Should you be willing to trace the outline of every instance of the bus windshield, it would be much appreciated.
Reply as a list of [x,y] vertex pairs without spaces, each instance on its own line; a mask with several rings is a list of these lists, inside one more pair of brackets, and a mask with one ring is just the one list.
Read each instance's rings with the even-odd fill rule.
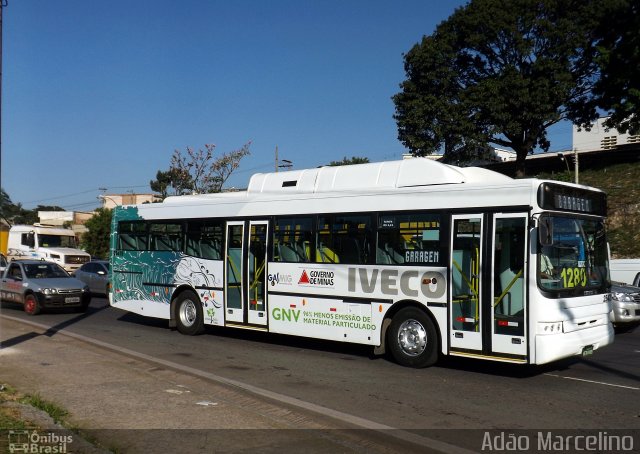
[[608,284],[608,258],[604,224],[604,220],[583,219],[574,217],[557,215],[544,215],[540,220],[540,225],[545,227],[541,230],[538,263],[538,284],[542,290],[551,291],[576,291],[582,294],[582,291],[591,291],[595,293],[605,292]]
[[38,247],[59,247],[76,248],[76,241],[74,236],[65,235],[38,234]]

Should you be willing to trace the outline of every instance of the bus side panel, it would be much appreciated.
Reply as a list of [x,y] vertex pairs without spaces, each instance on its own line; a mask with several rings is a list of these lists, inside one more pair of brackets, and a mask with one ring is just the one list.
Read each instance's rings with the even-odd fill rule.
[[112,294],[110,298],[112,306],[142,315],[166,319],[170,319],[170,304],[175,291],[187,287],[196,292],[203,306],[204,323],[212,325],[224,325],[222,280],[223,272],[223,262],[219,260],[207,260],[167,251],[120,251],[113,257],[112,270]]
[[310,297],[283,295],[275,295],[270,298],[270,332],[337,341],[377,345],[379,337],[377,336],[378,326],[371,321],[371,304],[351,304],[335,299],[327,299],[320,297]]
[[393,302],[411,300],[425,305],[436,303],[435,312],[440,331],[446,332],[446,268],[399,267],[364,265],[342,265],[307,263],[269,263],[269,331],[331,340],[380,345],[383,320]]

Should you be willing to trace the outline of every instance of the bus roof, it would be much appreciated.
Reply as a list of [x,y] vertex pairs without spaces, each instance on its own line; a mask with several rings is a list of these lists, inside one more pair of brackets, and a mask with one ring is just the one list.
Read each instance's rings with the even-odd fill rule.
[[284,192],[313,193],[336,192],[371,189],[375,190],[408,187],[450,184],[458,184],[466,182],[498,182],[512,179],[499,173],[480,168],[461,168],[444,164],[425,158],[412,158],[403,160],[341,166],[329,166],[311,169],[272,173],[260,173],[252,176],[247,191],[249,193]]
[[247,196],[264,194],[281,195],[333,193],[348,192],[372,192],[404,188],[449,185],[456,185],[464,183],[489,184],[502,184],[515,180],[502,174],[484,168],[472,167],[462,168],[440,163],[426,158],[414,158],[403,160],[341,166],[329,166],[309,169],[269,173],[257,173],[252,176],[246,191],[186,196],[172,196],[165,199],[164,203],[180,203],[197,200],[246,198]]

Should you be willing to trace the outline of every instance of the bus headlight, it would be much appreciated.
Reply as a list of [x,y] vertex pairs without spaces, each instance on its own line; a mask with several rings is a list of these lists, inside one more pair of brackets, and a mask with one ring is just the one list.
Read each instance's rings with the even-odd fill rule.
[[563,322],[539,322],[538,325],[538,334],[555,334],[563,332]]
[[57,289],[53,288],[44,288],[41,290],[43,294],[48,295],[52,295],[57,294]]

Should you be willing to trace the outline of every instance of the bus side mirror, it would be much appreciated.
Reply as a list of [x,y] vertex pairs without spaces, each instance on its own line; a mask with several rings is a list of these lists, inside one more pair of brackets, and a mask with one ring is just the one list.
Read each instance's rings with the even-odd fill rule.
[[551,246],[553,243],[553,223],[550,217],[544,217],[540,219],[539,224],[538,231],[539,241],[542,246]]

